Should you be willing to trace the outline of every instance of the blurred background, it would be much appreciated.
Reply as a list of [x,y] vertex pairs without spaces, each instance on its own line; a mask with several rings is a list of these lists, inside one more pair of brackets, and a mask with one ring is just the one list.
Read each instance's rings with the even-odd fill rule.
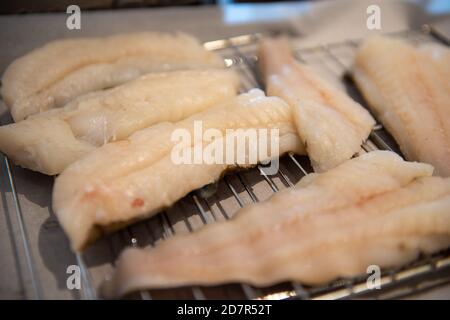
[[[37,0],[2,0],[0,3],[0,14],[7,14],[28,13],[41,12],[52,12],[65,11],[67,7],[72,4],[76,4],[83,10],[93,10],[104,9],[125,8],[154,7],[183,6],[190,6],[213,5],[217,4],[221,5],[233,3],[253,3],[276,2],[279,1],[251,0]],[[294,2],[292,1],[283,1],[286,2]]]

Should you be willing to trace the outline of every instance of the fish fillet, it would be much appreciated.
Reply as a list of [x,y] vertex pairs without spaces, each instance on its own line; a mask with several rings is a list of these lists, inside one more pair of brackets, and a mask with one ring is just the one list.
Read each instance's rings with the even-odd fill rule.
[[0,127],[0,150],[18,164],[24,167],[50,175],[57,174],[70,164],[106,142],[124,139],[136,131],[164,121],[175,122],[213,106],[236,95],[239,85],[238,77],[233,71],[222,69],[175,71],[148,74],[109,90],[87,94],[72,101],[64,107],[37,114],[19,122]]
[[352,276],[364,273],[369,265],[384,267],[398,266],[414,259],[422,252],[429,253],[450,246],[450,178],[431,177],[433,168],[428,164],[405,162],[396,154],[386,151],[374,151],[350,160],[322,174],[312,174],[305,177],[294,187],[280,191],[267,201],[251,205],[242,209],[230,220],[206,226],[195,233],[174,236],[153,248],[129,248],[122,252],[112,279],[103,285],[103,293],[108,297],[117,297],[140,289],[177,287],[187,285],[210,285],[231,282],[242,282],[260,286],[265,286],[289,280],[310,284],[319,284],[340,277]]
[[292,120],[291,108],[278,97],[265,97],[262,91],[255,89],[225,103],[197,114],[177,123],[162,123],[135,133],[125,140],[106,144],[68,167],[56,180],[53,193],[53,208],[63,228],[67,234],[74,250],[81,250],[89,242],[103,233],[150,216],[171,205],[191,191],[218,180],[225,170],[237,167],[235,163],[224,163],[216,162],[209,164],[205,162],[195,164],[175,163],[172,152],[179,143],[172,136],[176,129],[185,129],[194,137],[181,148],[192,153],[203,143],[206,149],[212,142],[203,137],[195,137],[193,130],[196,122],[202,121],[203,130],[216,129],[223,135],[217,138],[227,141],[231,129],[278,129],[279,153],[275,149],[269,154],[258,154],[258,162],[278,156],[289,151],[305,154]]
[[375,121],[366,110],[348,96],[319,77],[308,66],[300,64],[292,57],[288,43],[285,39],[267,39],[262,42],[259,53],[260,61],[260,66],[265,77],[267,95],[280,97],[293,107],[295,120],[297,124],[301,138],[304,143],[313,167],[316,172],[325,171],[332,168],[350,158],[361,149],[361,145],[366,139],[370,133]]
[[385,37],[374,37],[365,41],[358,50],[355,57],[353,72],[354,79],[376,115],[390,133],[394,136],[406,158],[432,164],[435,168],[435,174],[450,177],[450,50],[441,46],[431,46],[416,48],[400,40],[396,40]]
[[4,100],[9,107],[15,121],[21,120],[30,115],[54,108],[62,106],[77,96],[90,92],[112,87],[125,82],[152,71],[164,71],[178,69],[212,67],[223,67],[223,60],[213,53],[206,51],[196,39],[189,35],[181,33],[170,34],[147,32],[114,35],[102,38],[85,38],[58,40],[49,43],[17,59],[8,67],[3,76],[1,92]]

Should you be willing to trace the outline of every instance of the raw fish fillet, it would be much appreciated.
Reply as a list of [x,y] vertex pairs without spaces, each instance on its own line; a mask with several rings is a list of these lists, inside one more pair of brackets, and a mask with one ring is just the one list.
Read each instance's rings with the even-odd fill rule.
[[360,150],[362,144],[370,133],[375,121],[366,110],[344,93],[316,75],[308,66],[300,64],[292,57],[288,42],[284,39],[267,39],[262,42],[259,55],[261,68],[265,78],[267,95],[278,96],[284,99],[294,109],[294,120],[297,125],[301,138],[304,143],[313,167],[316,172],[325,171],[349,159]]
[[4,100],[9,107],[15,121],[21,120],[30,115],[54,108],[62,106],[74,98],[86,93],[112,87],[125,82],[152,71],[163,71],[177,69],[212,67],[223,67],[223,60],[213,53],[206,51],[196,39],[189,35],[181,33],[171,34],[143,32],[137,33],[115,35],[102,38],[87,38],[67,39],[54,41],[32,51],[16,60],[8,67],[3,76],[1,92]]
[[[204,144],[204,150],[213,143],[203,136],[196,137],[194,131],[195,122],[201,121],[204,133],[208,129],[218,130],[222,137],[217,138],[227,141],[231,129],[279,129],[279,150],[273,150],[269,153],[263,154],[258,153],[257,162],[273,158],[289,151],[304,154],[304,150],[292,121],[291,108],[283,101],[276,97],[265,97],[261,90],[254,89],[218,106],[194,115],[177,123],[163,123],[134,133],[128,139],[104,145],[68,167],[56,179],[53,194],[53,208],[63,228],[67,234],[74,250],[81,250],[86,244],[100,235],[136,221],[153,215],[177,201],[191,191],[218,180],[225,170],[235,168],[237,163],[215,162],[208,164],[204,161],[198,164],[175,163],[173,156],[174,150],[184,150],[192,153]],[[192,138],[179,149],[176,149],[180,142],[172,136],[177,129],[186,129]],[[245,148],[251,148],[249,143]]]
[[129,248],[122,252],[112,279],[103,285],[103,294],[108,297],[118,297],[137,290],[174,287],[189,285],[211,285],[232,282],[242,282],[260,286],[265,286],[289,280],[310,284],[319,284],[340,277],[352,276],[364,273],[369,265],[384,267],[399,266],[417,258],[420,252],[429,253],[450,246],[450,178],[431,177],[433,168],[428,164],[405,162],[396,154],[386,151],[374,151],[350,160],[324,173],[307,175],[295,187],[282,190],[266,201],[254,204],[241,209],[231,220],[208,225],[196,232],[172,237],[153,248]]
[[365,41],[358,50],[354,60],[353,77],[376,115],[390,133],[394,136],[406,158],[432,164],[435,168],[435,174],[443,176],[450,176],[450,50],[441,46],[436,45],[416,48],[400,40],[396,40],[385,37],[374,37]]
[[238,76],[233,71],[222,69],[175,71],[161,73],[151,73],[109,90],[87,94],[72,101],[64,107],[37,114],[19,122],[0,127],[0,149],[17,164],[30,169],[51,175],[60,173],[63,169],[89,152],[107,142],[125,139],[134,132],[164,121],[175,122],[232,98],[236,95],[239,84]]

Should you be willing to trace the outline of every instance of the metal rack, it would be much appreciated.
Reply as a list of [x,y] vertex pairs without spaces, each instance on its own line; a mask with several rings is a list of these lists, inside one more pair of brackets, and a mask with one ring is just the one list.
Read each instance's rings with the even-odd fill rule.
[[[113,263],[124,246],[153,246],[157,243],[180,232],[191,232],[205,225],[230,218],[240,208],[249,203],[263,200],[280,189],[293,186],[300,178],[312,171],[307,157],[288,154],[281,158],[279,174],[272,176],[265,175],[262,165],[250,170],[228,174],[216,184],[194,191],[179,201],[170,209],[146,221],[141,222],[108,236],[99,245],[101,250],[110,252],[109,265]],[[360,297],[381,298],[398,298],[450,282],[450,248],[431,256],[423,256],[409,265],[394,269],[383,270],[380,290],[367,290],[366,275],[337,280],[322,286],[304,286],[298,282],[284,283],[268,288],[258,288],[245,284],[233,284],[210,287],[201,287],[197,286],[173,289],[142,291],[128,297],[137,299],[172,298],[205,299],[209,298],[282,299],[344,299]],[[364,102],[350,79],[346,74],[352,60],[352,56],[359,40],[353,40],[302,49],[300,39],[292,39],[296,58],[319,69],[344,89],[356,100],[364,105]],[[256,65],[257,57],[255,53],[257,44],[262,35],[255,34],[204,43],[207,49],[217,51],[223,56],[228,67],[236,69],[242,79],[242,91],[262,86]],[[45,298],[45,291],[35,264],[35,258],[30,250],[30,242],[24,217],[16,190],[12,167],[8,159],[4,156],[4,163],[14,203],[15,218],[18,222],[20,240],[14,246],[23,250],[26,275],[32,284],[28,297],[39,299]],[[87,299],[98,299],[91,271],[91,265],[84,255],[78,254],[74,257],[81,270],[82,288],[80,298]],[[365,152],[377,149],[386,149],[399,152],[397,145],[390,135],[378,124],[361,150]],[[438,37],[433,37],[433,29],[425,28],[421,31],[406,31],[390,35],[416,43],[433,42],[440,41]],[[226,207],[226,203],[234,202],[234,206]]]

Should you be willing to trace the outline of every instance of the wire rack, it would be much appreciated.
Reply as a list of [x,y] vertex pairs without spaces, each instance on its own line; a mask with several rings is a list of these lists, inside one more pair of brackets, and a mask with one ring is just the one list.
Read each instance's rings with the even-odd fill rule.
[[[180,233],[192,232],[208,224],[229,219],[235,214],[238,209],[250,203],[264,200],[281,189],[291,187],[305,175],[313,171],[306,156],[287,154],[280,159],[280,169],[277,175],[266,176],[261,166],[248,170],[228,174],[217,183],[192,192],[169,209],[145,221],[138,223],[106,237],[94,245],[96,252],[102,251],[107,256],[101,262],[112,267],[118,255],[125,246],[155,246],[159,242]],[[265,288],[257,288],[247,284],[231,284],[208,287],[198,286],[137,292],[127,297],[134,299],[155,299],[166,298],[207,299],[344,299],[365,297],[372,298],[398,298],[439,286],[450,283],[450,248],[434,255],[424,256],[409,264],[400,268],[382,270],[381,289],[368,289],[366,285],[367,275],[361,275],[350,278],[339,279],[322,286],[307,286],[294,282],[284,283]],[[301,47],[301,38],[292,38],[295,57],[300,61],[310,65],[335,84],[348,92],[352,97],[363,105],[366,105],[347,74],[359,39],[307,48]],[[237,70],[242,80],[242,91],[257,87],[263,88],[256,65],[257,61],[256,48],[262,34],[254,34],[204,43],[207,50],[215,50],[223,56],[227,67]],[[9,212],[17,222],[18,226],[15,248],[20,248],[25,253],[20,257],[27,278],[31,284],[27,297],[39,299],[47,297],[44,289],[31,247],[28,231],[34,226],[28,226],[24,217],[29,212],[23,212],[16,189],[13,166],[5,156],[4,161],[13,201],[14,212]],[[96,263],[90,248],[82,255],[77,253],[74,258],[81,271],[81,290],[79,298],[88,299],[95,299],[99,298],[95,288],[108,274],[93,271]],[[389,150],[400,153],[398,147],[393,139],[383,128],[381,124],[377,124],[366,143],[362,146],[361,153],[379,149]],[[426,27],[420,31],[407,31],[391,34],[416,44],[431,42],[446,42],[436,35],[431,28]]]

